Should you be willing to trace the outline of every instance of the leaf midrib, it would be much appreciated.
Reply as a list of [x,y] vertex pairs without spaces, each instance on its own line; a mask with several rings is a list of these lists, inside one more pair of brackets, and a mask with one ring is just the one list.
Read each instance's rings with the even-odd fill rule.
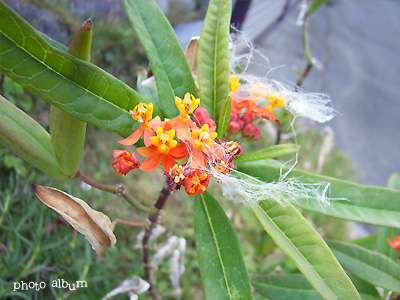
[[217,28],[216,32],[217,32],[215,39],[214,48],[214,62],[213,66],[214,70],[214,79],[213,77],[214,83],[214,90],[213,109],[213,114],[214,120],[216,120],[217,112],[217,98],[217,63],[216,65],[217,59],[218,42],[220,23],[220,17],[222,4],[220,0],[219,2],[217,20]]
[[205,203],[204,197],[205,196],[201,195],[201,200],[207,216],[208,222],[210,224],[210,228],[212,232],[213,238],[217,251],[219,260],[220,260],[221,267],[223,274],[224,279],[227,291],[228,291],[229,299],[232,299],[232,295],[231,295],[227,277],[225,271],[221,254],[219,249],[219,245],[217,239],[217,237],[214,230],[213,225],[211,221],[210,215],[208,211],[207,205]]
[[[155,44],[152,36],[147,29],[147,27],[146,27],[143,19],[136,6],[134,8],[136,14],[140,16],[140,21],[142,25],[145,30],[146,34],[148,35],[148,39],[151,43],[153,47],[153,49],[157,54],[157,59],[161,64],[163,67],[162,69],[164,74],[167,79],[167,82],[174,96],[175,96],[175,92],[173,88],[170,79],[169,81],[168,73],[166,72],[164,63],[161,60],[158,53],[159,53],[158,49]],[[130,7],[133,7],[129,5],[127,1],[123,1]]]
[[[313,265],[310,263],[308,261],[304,256],[292,242],[286,235],[273,221],[267,214],[260,206],[256,206],[258,207],[252,208],[253,211],[257,209],[257,210],[261,210],[261,211],[270,221],[278,231],[281,234],[285,237],[290,245],[294,248],[294,252],[298,252],[296,253],[305,261],[307,265],[311,266],[311,269],[316,276],[319,280],[319,282],[322,282],[323,286],[330,291],[333,296],[337,299],[336,295],[334,293],[315,269]],[[255,213],[257,214],[256,210]]]

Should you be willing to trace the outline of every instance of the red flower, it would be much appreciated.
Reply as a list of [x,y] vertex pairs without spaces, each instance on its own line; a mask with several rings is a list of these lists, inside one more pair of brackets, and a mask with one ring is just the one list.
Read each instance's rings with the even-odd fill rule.
[[206,173],[202,173],[201,171],[195,170],[192,169],[191,175],[187,175],[183,181],[183,185],[185,188],[186,193],[190,195],[194,195],[202,193],[205,191],[210,181],[210,177],[211,176]]
[[393,243],[388,236],[387,241],[389,243],[390,247],[394,248],[395,249],[399,252],[399,260],[400,258],[400,235],[397,235],[394,239]]
[[122,175],[122,174],[126,175],[130,170],[138,168],[140,165],[140,163],[136,156],[136,153],[131,153],[125,150],[114,150],[113,153],[114,159],[112,163],[112,166],[118,175]]

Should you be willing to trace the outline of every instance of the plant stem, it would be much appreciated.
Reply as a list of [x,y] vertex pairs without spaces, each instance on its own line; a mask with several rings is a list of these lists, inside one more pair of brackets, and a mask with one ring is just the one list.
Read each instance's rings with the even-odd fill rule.
[[129,194],[127,193],[123,184],[118,184],[115,186],[106,185],[95,181],[92,179],[84,175],[79,171],[75,174],[74,178],[75,177],[78,178],[82,181],[91,186],[104,191],[115,194],[115,195],[123,197],[129,204],[138,210],[143,212],[145,213],[152,214],[157,212],[157,209],[153,207],[149,207],[145,206],[136,200]]
[[116,218],[114,218],[112,222],[116,224],[117,223],[123,224],[125,225],[137,227],[141,227],[147,225],[147,222],[132,222],[123,220]]
[[311,53],[309,47],[309,43],[308,39],[307,30],[309,14],[307,12],[304,18],[302,28],[302,34],[303,48],[305,56],[307,60],[307,65],[305,69],[301,75],[300,74],[296,89],[297,91],[299,86],[300,88],[305,79],[309,74],[310,73],[313,66],[313,61]]
[[152,279],[152,265],[150,262],[150,247],[149,243],[151,235],[153,230],[156,226],[158,222],[159,217],[168,200],[172,194],[168,187],[169,182],[169,178],[167,178],[167,184],[161,190],[158,198],[154,206],[157,210],[157,212],[149,215],[148,218],[149,223],[146,226],[144,230],[145,232],[144,236],[142,240],[143,256],[144,280],[150,284],[150,287],[148,291],[152,298],[156,300],[160,300],[162,299],[156,290],[153,284]]

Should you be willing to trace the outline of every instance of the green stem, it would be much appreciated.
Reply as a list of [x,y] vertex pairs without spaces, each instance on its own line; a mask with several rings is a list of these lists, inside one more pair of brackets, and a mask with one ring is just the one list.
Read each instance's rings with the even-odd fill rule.
[[304,17],[304,19],[302,27],[302,33],[303,49],[305,54],[306,60],[307,58],[308,63],[313,64],[312,60],[312,56],[310,52],[309,45],[308,37],[307,32],[308,20],[309,14],[307,13]]

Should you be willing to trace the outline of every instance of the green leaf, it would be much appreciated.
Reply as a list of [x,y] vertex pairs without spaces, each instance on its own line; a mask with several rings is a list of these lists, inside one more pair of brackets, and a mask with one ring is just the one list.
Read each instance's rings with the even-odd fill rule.
[[377,234],[372,234],[370,235],[356,239],[351,241],[352,244],[355,244],[360,246],[374,251],[376,250],[377,240]]
[[309,6],[308,13],[311,14],[316,12],[322,5],[326,4],[329,0],[311,0]]
[[218,125],[217,132],[219,137],[222,138],[226,131],[229,121],[232,109],[232,102],[231,98],[229,98],[225,100],[221,108],[219,119],[219,123]]
[[[86,123],[79,120],[67,113],[51,105],[50,110],[50,131],[51,141],[57,161],[63,172],[71,176],[75,175],[79,168],[83,150],[86,131]],[[79,58],[90,62],[90,54],[92,38],[93,25],[91,20],[87,20],[82,25],[77,32],[68,50],[69,53]]]
[[230,77],[229,68],[229,35],[231,12],[231,0],[210,0],[208,9],[201,33],[198,50],[197,63],[197,69],[198,81],[200,89],[201,105],[205,107],[209,113],[211,118],[217,123],[217,129],[219,124],[218,120],[222,105],[228,97]]
[[[122,82],[96,66],[57,49],[48,44],[28,23],[19,16],[1,0],[0,5],[0,65],[0,71],[29,90],[38,95],[51,104],[71,114],[82,121],[117,132],[123,136],[131,135],[134,123],[129,112],[139,101],[147,102],[142,96]],[[160,111],[155,107],[154,115],[159,115]]]
[[338,262],[326,244],[315,230],[300,213],[299,211],[289,204],[284,207],[273,201],[266,200],[251,208],[254,213],[268,234],[273,238],[275,242],[283,252],[295,262],[299,270],[303,273],[310,283],[324,299],[341,299],[345,300],[360,299],[358,293]]
[[[297,274],[285,274],[281,275],[270,275],[257,277],[252,280],[252,284],[256,291],[262,295],[270,298],[271,299],[289,300],[296,299],[319,300],[323,299],[311,286],[303,275]],[[352,277],[352,279],[363,300],[379,300],[381,299],[376,289],[371,285],[359,279]]]
[[[399,254],[397,250],[389,246],[387,239],[389,238],[393,241],[396,236],[400,234],[400,229],[395,228],[383,227],[379,227],[378,232],[378,236],[376,242],[376,248],[378,252],[388,257],[397,262]],[[400,178],[398,173],[393,173],[390,177],[387,183],[387,187],[393,189],[400,190]]]
[[195,232],[197,252],[206,299],[238,299],[249,300],[253,299],[249,277],[244,261],[242,251],[234,229],[225,213],[218,203],[208,192],[202,194],[196,195],[195,204]]
[[1,108],[0,113],[0,142],[10,149],[13,153],[26,161],[44,173],[56,179],[65,180],[69,178],[69,176],[65,175],[58,165],[51,145],[50,136],[37,122],[11,103],[1,96],[0,97],[0,104]]
[[176,117],[179,113],[175,105],[175,96],[182,98],[188,92],[197,97],[197,89],[187,61],[183,51],[173,30],[170,24],[157,4],[152,0],[123,0],[122,3],[133,28],[137,35],[149,59],[156,82],[160,101],[164,114],[169,118]]
[[[327,195],[332,198],[329,206],[323,206],[317,201],[313,199],[300,198],[293,204],[308,210],[335,217],[347,220],[361,222],[376,225],[400,228],[400,192],[395,190],[385,188],[366,186],[330,177],[314,175],[304,171],[293,169],[287,177],[297,178],[303,182],[308,183],[313,183],[330,182],[330,189]],[[272,160],[267,160],[260,162],[243,163],[237,164],[238,170],[250,175],[256,177],[265,182],[271,182],[279,179],[282,166],[279,162]],[[283,168],[282,173],[286,172],[288,168]],[[338,198],[344,198],[348,200],[339,200]]]
[[261,160],[273,158],[297,152],[300,148],[301,147],[295,144],[280,144],[278,145],[274,145],[263,149],[248,153],[245,153],[235,158],[235,162],[245,162]]
[[396,262],[381,254],[353,244],[337,241],[327,241],[328,244],[337,258],[346,269],[356,275],[360,278],[376,286],[384,288],[396,292],[400,292],[400,267]]

